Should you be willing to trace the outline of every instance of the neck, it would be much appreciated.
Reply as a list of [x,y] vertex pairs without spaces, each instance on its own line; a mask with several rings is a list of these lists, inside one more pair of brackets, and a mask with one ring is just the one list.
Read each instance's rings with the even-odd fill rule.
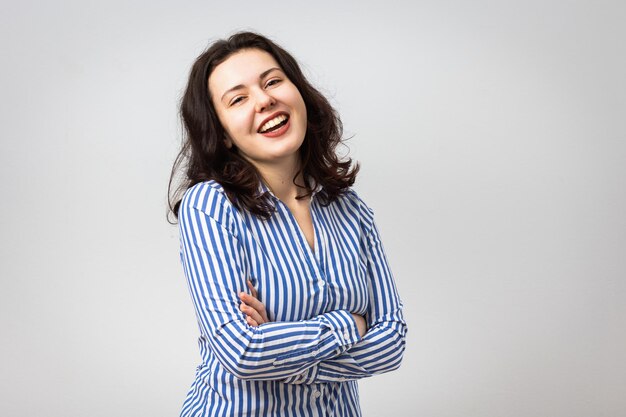
[[[302,194],[302,189],[295,185],[293,179],[300,166],[299,158],[294,158],[293,160],[270,164],[255,164],[266,184],[275,196],[285,203],[293,202],[298,195]],[[302,173],[299,173],[296,179],[296,183],[301,186],[305,185]]]

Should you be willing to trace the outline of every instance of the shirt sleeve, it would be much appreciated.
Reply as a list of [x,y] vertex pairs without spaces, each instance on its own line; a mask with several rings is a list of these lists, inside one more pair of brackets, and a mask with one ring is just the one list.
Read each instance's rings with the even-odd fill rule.
[[372,216],[372,226],[366,238],[367,262],[367,271],[369,282],[369,305],[366,317],[368,325],[368,331],[362,339],[346,351],[333,358],[325,360],[295,376],[289,378],[284,382],[296,384],[303,384],[346,381],[358,379],[395,370],[400,366],[405,346],[405,339],[407,328],[402,311],[402,306],[378,231]]
[[179,227],[181,239],[181,258],[201,332],[201,337],[206,338],[216,357],[226,370],[239,379],[264,380],[280,380],[299,374],[322,361],[340,355],[360,340],[356,324],[348,311],[338,310],[323,314],[304,321],[292,322],[270,322],[257,327],[248,326],[244,314],[239,309],[238,293],[246,290],[246,280],[244,264],[244,252],[241,244],[229,228],[186,199],[182,200],[179,213]]

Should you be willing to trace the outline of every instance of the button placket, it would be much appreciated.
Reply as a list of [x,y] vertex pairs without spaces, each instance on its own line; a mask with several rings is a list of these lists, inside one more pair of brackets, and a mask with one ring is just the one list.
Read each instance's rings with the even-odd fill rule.
[[324,240],[323,231],[322,229],[317,227],[319,223],[317,216],[316,207],[316,203],[312,198],[310,206],[311,217],[313,225],[314,231],[314,238],[315,242],[314,251],[314,256],[317,262],[319,267],[323,267],[322,260],[322,241]]
[[314,230],[315,252],[313,252],[307,242],[303,232],[293,214],[287,205],[277,198],[277,202],[284,214],[289,220],[290,227],[299,242],[305,260],[313,277],[317,277],[318,282],[317,286],[319,298],[317,304],[319,309],[324,308],[324,295],[326,283],[323,277],[323,270],[320,262],[322,250],[320,246],[321,236],[321,232],[317,226],[317,217],[311,203],[311,214]]
[[[284,210],[285,214],[289,219],[290,225],[293,232],[297,237],[301,247],[302,252],[304,252],[308,257],[312,257],[315,262],[317,262],[315,254],[307,242],[306,237],[302,229],[298,223],[295,217],[287,205],[283,201],[278,200],[278,204],[280,204]],[[317,252],[317,234],[315,226],[315,223],[312,212],[311,217],[313,225],[314,233],[314,248]]]

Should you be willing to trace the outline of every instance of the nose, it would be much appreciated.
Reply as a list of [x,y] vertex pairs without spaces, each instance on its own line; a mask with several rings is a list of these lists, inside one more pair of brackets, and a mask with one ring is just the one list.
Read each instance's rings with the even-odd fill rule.
[[255,106],[256,111],[260,113],[272,107],[275,103],[275,99],[264,90],[259,90],[256,95],[255,98],[256,101]]

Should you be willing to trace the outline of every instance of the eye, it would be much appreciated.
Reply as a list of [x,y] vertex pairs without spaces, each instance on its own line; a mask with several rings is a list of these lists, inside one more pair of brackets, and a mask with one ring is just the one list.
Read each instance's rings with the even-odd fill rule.
[[230,101],[229,105],[232,106],[239,103],[245,99],[245,97],[243,96],[236,96]]
[[272,78],[274,79],[270,79],[266,84],[266,88],[273,86],[280,83],[282,80],[279,78]]

